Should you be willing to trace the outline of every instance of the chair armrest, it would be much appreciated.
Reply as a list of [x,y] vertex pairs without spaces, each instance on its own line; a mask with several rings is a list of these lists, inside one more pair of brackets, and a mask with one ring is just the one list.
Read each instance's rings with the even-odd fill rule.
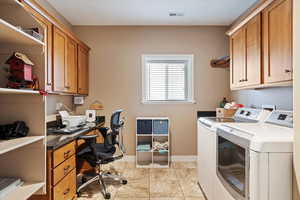
[[103,137],[104,138],[106,138],[108,130],[110,129],[106,127],[100,127],[98,128],[97,128]]
[[81,135],[83,136],[79,136],[78,139],[90,140],[98,137],[98,135]]
[[101,133],[107,133],[109,129],[108,127],[101,127],[97,128]]

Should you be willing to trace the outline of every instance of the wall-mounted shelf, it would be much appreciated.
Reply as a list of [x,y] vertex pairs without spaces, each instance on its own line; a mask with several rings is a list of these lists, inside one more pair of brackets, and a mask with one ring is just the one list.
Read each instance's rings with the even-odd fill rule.
[[39,45],[43,46],[44,44],[43,42],[26,33],[7,22],[2,19],[0,19],[0,43],[11,44],[32,45],[30,46],[34,46]]
[[[137,117],[136,136],[136,164],[137,168],[168,168],[170,165],[170,145],[169,140],[170,142],[169,135],[169,119],[166,117]],[[158,151],[155,147],[155,142],[159,142],[167,145],[167,148],[163,150],[163,152]],[[146,149],[150,147],[150,149]]]
[[15,190],[14,190],[3,198],[2,200],[25,200],[27,199],[33,194],[42,188],[45,184],[46,183],[40,182],[42,183],[36,182],[25,182],[24,184],[19,187]]
[[34,90],[18,89],[4,88],[0,88],[0,94],[31,94],[33,95],[40,94],[39,91]]
[[0,155],[8,152],[22,147],[33,143],[41,140],[45,137],[43,136],[29,136],[25,137],[19,138],[7,140],[0,140]]

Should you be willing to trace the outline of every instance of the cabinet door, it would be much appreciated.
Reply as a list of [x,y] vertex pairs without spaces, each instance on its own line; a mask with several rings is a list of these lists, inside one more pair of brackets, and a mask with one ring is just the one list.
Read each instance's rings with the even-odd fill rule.
[[264,65],[264,83],[274,83],[279,82],[288,81],[292,80],[292,0],[279,0],[276,1],[263,11],[263,31]]
[[54,26],[53,33],[53,90],[57,92],[64,92],[68,90],[65,88],[66,82],[65,76],[66,70],[66,64],[67,50],[66,45],[67,41],[67,37],[62,31],[55,27]]
[[259,14],[246,24],[246,74],[245,85],[248,86],[258,85],[261,84],[261,32],[261,15]]
[[231,43],[230,41],[231,47],[231,86],[232,88],[244,86],[242,85],[244,84],[246,77],[246,32],[245,28],[242,28],[236,32],[231,38]]
[[88,95],[89,89],[89,65],[89,54],[88,50],[83,47],[79,45],[78,46],[78,92],[79,94]]
[[67,44],[67,63],[65,73],[65,77],[66,83],[65,87],[69,93],[77,93],[77,43],[71,39],[69,38],[68,37]]

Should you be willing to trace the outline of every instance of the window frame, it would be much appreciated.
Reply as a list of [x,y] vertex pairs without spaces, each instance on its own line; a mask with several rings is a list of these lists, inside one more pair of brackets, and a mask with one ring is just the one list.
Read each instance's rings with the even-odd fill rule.
[[[142,57],[142,92],[141,90],[142,98],[142,103],[145,104],[193,104],[195,103],[194,96],[194,55],[192,54],[143,54]],[[186,72],[186,82],[187,86],[185,88],[187,95],[187,99],[185,100],[149,100],[147,97],[148,84],[147,83],[149,76],[146,71],[146,66],[148,61],[186,61],[187,65]]]

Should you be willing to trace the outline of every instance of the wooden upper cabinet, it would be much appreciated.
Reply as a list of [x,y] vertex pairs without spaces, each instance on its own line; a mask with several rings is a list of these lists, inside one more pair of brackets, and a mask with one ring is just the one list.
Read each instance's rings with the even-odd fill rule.
[[78,62],[78,56],[77,43],[66,35],[63,31],[55,27],[54,26],[53,35],[53,90],[56,92],[63,92],[77,94],[77,78],[78,80],[77,74],[78,66],[77,68]]
[[66,77],[65,72],[66,74],[67,66],[66,68],[67,61],[66,56],[67,58],[67,50],[66,46],[67,42],[67,36],[59,29],[55,27],[53,29],[53,90],[56,92],[65,92],[67,91],[66,84],[67,81],[65,77]]
[[261,52],[262,54],[261,47],[261,14],[259,14],[247,23],[246,28],[246,75],[245,84],[248,86],[253,86],[261,84],[261,73],[262,69],[261,64]]
[[66,82],[65,83],[65,87],[69,93],[77,93],[77,52],[77,43],[71,39],[69,37],[67,40],[67,63],[65,73],[65,78]]
[[267,8],[263,12],[263,42],[264,64],[264,83],[272,83],[288,81],[292,81],[292,74],[293,70],[292,63],[292,0],[278,0],[273,3]]
[[89,50],[88,50],[80,45],[78,45],[78,93],[84,95],[88,95],[89,89]]
[[248,86],[257,85],[261,83],[261,15],[259,14],[251,20],[244,26],[234,34],[231,37],[231,87],[233,88],[244,87]]
[[246,34],[245,29],[241,29],[235,33],[231,38],[230,40],[231,52],[231,87],[239,87],[243,85],[243,81],[246,77],[245,71],[246,67],[246,44],[245,40],[246,38]]

